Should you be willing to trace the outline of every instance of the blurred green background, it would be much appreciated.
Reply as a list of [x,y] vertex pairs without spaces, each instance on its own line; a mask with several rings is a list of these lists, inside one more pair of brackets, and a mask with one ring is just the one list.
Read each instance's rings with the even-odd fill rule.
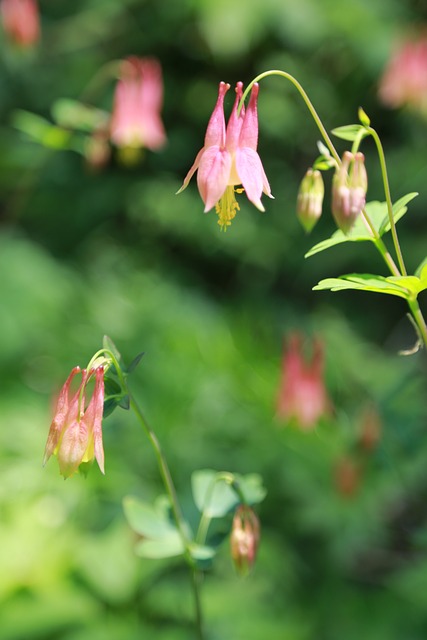
[[[214,212],[205,216],[195,182],[180,196],[174,196],[201,145],[220,81],[247,81],[268,68],[287,69],[301,81],[329,129],[356,121],[358,106],[364,106],[386,147],[394,201],[409,191],[421,191],[400,227],[403,248],[412,271],[425,256],[427,189],[427,122],[413,113],[388,111],[378,102],[377,84],[397,38],[427,20],[424,2],[405,0],[180,0],[40,0],[43,39],[35,51],[22,56],[1,40],[0,79],[0,356],[2,385],[0,407],[0,640],[192,639],[192,596],[185,566],[138,559],[133,552],[135,539],[123,516],[121,502],[127,493],[151,500],[162,491],[154,456],[131,414],[118,410],[105,421],[106,477],[97,471],[62,482],[55,459],[42,470],[41,461],[51,417],[51,398],[76,363],[84,366],[101,344],[103,333],[111,336],[128,362],[141,350],[146,353],[130,384],[163,444],[184,506],[190,501],[190,473],[202,467],[261,474],[269,493],[260,507],[262,540],[256,569],[245,581],[235,577],[226,544],[202,588],[210,640],[424,640],[427,636],[427,476],[425,356],[399,357],[396,351],[412,346],[415,337],[402,300],[355,292],[335,294],[310,290],[322,278],[355,271],[386,273],[371,245],[349,243],[304,261],[304,252],[334,231],[326,194],[324,217],[308,238],[294,216],[299,180],[317,155],[318,133],[296,91],[280,78],[264,79],[259,96],[260,152],[275,198],[262,214],[241,198],[241,210],[227,233],[220,233]],[[51,120],[51,106],[59,97],[78,99],[103,64],[132,54],[156,56],[162,63],[165,88],[164,120],[169,143],[161,153],[146,153],[139,165],[123,167],[116,152],[101,172],[89,171],[78,152],[42,147],[12,126],[18,108]],[[275,416],[283,338],[294,329],[323,338],[326,346],[326,383],[335,407],[334,416],[309,435],[282,425]],[[382,423],[381,443],[368,454],[358,447],[363,409],[374,402]],[[384,199],[372,142],[365,151],[370,181],[368,199]],[[92,102],[110,111],[114,82],[105,83]],[[356,478],[349,488],[343,480],[343,465]]]

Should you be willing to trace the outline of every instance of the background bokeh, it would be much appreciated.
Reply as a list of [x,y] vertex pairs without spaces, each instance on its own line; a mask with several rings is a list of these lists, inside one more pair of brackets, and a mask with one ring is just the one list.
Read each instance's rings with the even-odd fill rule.
[[[305,235],[294,215],[299,180],[317,155],[318,133],[296,91],[279,77],[264,79],[259,97],[260,153],[275,197],[261,214],[241,198],[241,210],[227,233],[221,233],[213,212],[205,216],[195,182],[181,195],[175,195],[201,144],[220,80],[247,82],[267,68],[281,68],[298,76],[329,129],[354,122],[361,104],[382,136],[388,159],[393,198],[420,191],[400,225],[403,250],[412,271],[426,255],[427,121],[415,113],[387,110],[378,101],[378,81],[398,38],[427,21],[425,3],[414,0],[233,0],[40,0],[42,38],[36,50],[22,54],[0,41],[0,365],[0,640],[191,639],[192,602],[185,566],[139,559],[133,554],[134,537],[124,519],[121,502],[126,494],[152,499],[162,491],[154,456],[132,416],[120,409],[105,421],[106,477],[94,468],[86,479],[79,475],[63,483],[54,459],[42,470],[41,461],[51,415],[51,398],[75,364],[85,365],[108,333],[128,361],[142,350],[146,353],[130,384],[163,444],[185,509],[190,499],[190,473],[204,467],[262,474],[269,495],[261,505],[262,539],[257,566],[249,579],[235,577],[226,544],[203,586],[203,600],[210,640],[424,640],[427,635],[427,476],[425,356],[400,357],[397,351],[413,346],[414,334],[402,300],[376,294],[312,292],[319,279],[355,271],[385,273],[371,245],[348,243],[304,261],[307,249],[333,232],[327,192],[324,215],[311,236]],[[124,167],[116,151],[101,172],[89,171],[80,153],[37,142],[14,126],[17,109],[52,120],[51,107],[58,98],[80,98],[103,65],[132,54],[156,56],[162,63],[165,87],[164,120],[169,142],[161,153],[146,152],[138,165]],[[275,416],[284,335],[296,329],[325,341],[326,383],[335,408],[334,415],[309,434],[284,426]],[[367,453],[358,447],[365,408],[375,405],[383,427],[378,447]],[[370,199],[383,199],[379,170],[372,143],[366,144]],[[92,104],[110,111],[114,84],[111,79],[91,95]]]

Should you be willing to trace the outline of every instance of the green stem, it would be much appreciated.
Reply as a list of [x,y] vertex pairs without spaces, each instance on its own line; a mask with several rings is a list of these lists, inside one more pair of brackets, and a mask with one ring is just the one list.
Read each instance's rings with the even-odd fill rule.
[[138,405],[129,392],[130,405],[150,441],[156,456],[163,483],[170,500],[173,514],[176,525],[184,547],[184,557],[190,569],[191,574],[196,616],[196,628],[198,640],[203,640],[204,636],[203,631],[203,627],[201,603],[199,590],[201,577],[199,572],[196,567],[190,551],[191,542],[186,533],[184,521],[174,484],[167,463],[156,435],[150,427]]
[[396,226],[393,215],[393,210],[388,177],[384,152],[381,141],[376,131],[371,127],[367,127],[367,131],[373,138],[376,145],[379,158],[383,182],[388,214],[393,241],[400,270],[400,273],[405,276],[407,273],[397,233]]
[[333,144],[323,124],[307,94],[300,83],[289,73],[279,70],[269,70],[258,75],[252,80],[244,92],[239,104],[239,112],[248,94],[254,83],[255,83],[262,79],[271,75],[277,75],[283,77],[291,82],[299,92],[316,124],[328,148],[338,165],[341,163],[340,157]]
[[413,300],[408,300],[408,304],[417,327],[418,327],[419,333],[425,347],[427,348],[427,327],[423,315],[421,311],[417,299]]

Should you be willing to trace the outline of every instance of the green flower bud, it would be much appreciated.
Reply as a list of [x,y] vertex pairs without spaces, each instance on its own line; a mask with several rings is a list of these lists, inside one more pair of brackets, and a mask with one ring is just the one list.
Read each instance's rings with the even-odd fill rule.
[[301,182],[297,199],[297,216],[305,230],[308,234],[312,230],[322,213],[322,206],[324,194],[324,185],[322,176],[320,171],[309,168]]

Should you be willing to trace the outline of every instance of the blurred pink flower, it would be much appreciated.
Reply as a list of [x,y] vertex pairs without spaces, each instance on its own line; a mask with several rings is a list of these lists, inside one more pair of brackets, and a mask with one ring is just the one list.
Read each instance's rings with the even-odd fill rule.
[[323,346],[319,339],[314,341],[312,358],[309,362],[304,359],[302,351],[302,337],[298,334],[292,334],[285,348],[282,363],[282,376],[277,403],[277,414],[288,421],[295,420],[302,430],[311,430],[322,416],[330,413],[331,405],[324,383],[324,359]]
[[257,105],[259,85],[254,83],[247,111],[243,106],[238,114],[238,106],[243,93],[243,84],[239,81],[236,86],[236,96],[233,108],[226,129],[224,114],[224,98],[231,85],[221,82],[216,104],[208,124],[203,148],[199,152],[178,193],[185,189],[194,173],[198,170],[197,179],[198,189],[205,206],[204,212],[208,212],[214,206],[219,217],[218,224],[225,230],[240,208],[234,193],[241,191],[234,186],[241,184],[248,198],[260,211],[265,211],[261,201],[262,192],[272,198],[270,187],[260,158],[257,152],[258,136],[258,122]]
[[122,63],[121,76],[116,85],[110,129],[111,140],[118,146],[136,148],[145,147],[151,150],[158,150],[166,143],[166,137],[160,114],[163,100],[163,93],[162,70],[159,62],[152,58],[143,58],[131,57]]
[[[102,424],[104,397],[104,368],[100,366],[88,373],[87,370],[76,367],[72,370],[61,391],[57,401],[55,413],[50,429],[46,445],[43,464],[45,464],[52,454],[57,454],[61,474],[66,478],[76,472],[81,463],[91,462],[95,457],[102,473],[104,473],[104,455],[102,439]],[[85,409],[85,398],[86,386],[93,374],[95,377],[95,387],[89,403]],[[72,394],[70,388],[75,376],[81,373],[82,377],[80,384],[76,392]]]
[[422,112],[427,112],[427,36],[425,35],[416,40],[405,42],[394,52],[381,78],[379,88],[379,97],[386,106],[396,108],[408,105]]
[[38,42],[40,35],[40,26],[38,5],[36,0],[0,0],[0,13],[3,29],[11,41],[22,47],[30,47]]

